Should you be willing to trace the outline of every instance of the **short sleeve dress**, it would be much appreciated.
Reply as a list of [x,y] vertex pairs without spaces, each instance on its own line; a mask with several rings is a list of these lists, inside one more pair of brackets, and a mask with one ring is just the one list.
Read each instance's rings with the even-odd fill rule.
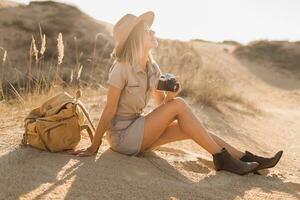
[[148,61],[146,65],[146,69],[145,71],[138,66],[132,66],[119,62],[112,65],[109,71],[107,83],[121,89],[121,92],[116,113],[111,122],[105,136],[112,150],[124,154],[132,156],[137,156],[140,152],[141,145],[143,140],[145,117],[144,109],[149,101],[151,91],[155,89],[155,86],[161,74],[161,71],[157,63]]

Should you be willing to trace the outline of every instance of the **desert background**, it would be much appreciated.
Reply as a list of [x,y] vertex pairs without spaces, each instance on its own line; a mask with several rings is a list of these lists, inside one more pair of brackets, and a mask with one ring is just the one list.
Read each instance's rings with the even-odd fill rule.
[[[158,39],[159,47],[153,51],[154,57],[163,72],[172,72],[178,75],[183,88],[179,95],[186,99],[205,127],[242,151],[248,150],[262,156],[271,156],[280,150],[284,151],[282,158],[274,168],[260,171],[261,175],[249,174],[245,176],[240,176],[227,172],[214,170],[211,155],[191,140],[178,141],[161,146],[138,157],[131,157],[111,151],[105,139],[96,157],[78,157],[62,153],[51,153],[20,145],[24,129],[24,119],[29,111],[60,91],[66,91],[73,96],[79,87],[83,92],[82,101],[86,106],[96,127],[106,102],[108,70],[112,61],[110,55],[114,45],[112,34],[112,24],[94,19],[74,6],[62,3],[49,1],[34,1],[27,5],[9,1],[0,0],[0,199],[194,199],[218,199],[222,200],[245,199],[300,199],[300,121],[300,42],[261,40],[244,44],[231,40],[215,42],[198,39],[184,41],[169,39]],[[90,144],[87,135],[83,134],[79,147],[86,147]],[[144,111],[149,112],[156,106],[152,98]],[[59,85],[54,85],[57,79],[59,73]]]

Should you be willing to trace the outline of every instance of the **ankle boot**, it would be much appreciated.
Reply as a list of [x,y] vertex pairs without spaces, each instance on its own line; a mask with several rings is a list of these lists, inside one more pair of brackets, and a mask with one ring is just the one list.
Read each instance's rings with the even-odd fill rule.
[[241,175],[244,175],[253,171],[259,164],[255,162],[244,162],[234,158],[234,157],[231,156],[225,148],[222,148],[222,151],[219,153],[213,154],[213,160],[215,167],[216,171],[223,170],[227,171]]
[[252,152],[246,151],[245,150],[245,155],[239,160],[246,162],[255,162],[259,163],[259,164],[255,170],[255,171],[267,168],[271,168],[275,166],[277,164],[281,157],[283,153],[282,149],[281,151],[277,152],[273,157],[269,158],[261,157],[251,153]]

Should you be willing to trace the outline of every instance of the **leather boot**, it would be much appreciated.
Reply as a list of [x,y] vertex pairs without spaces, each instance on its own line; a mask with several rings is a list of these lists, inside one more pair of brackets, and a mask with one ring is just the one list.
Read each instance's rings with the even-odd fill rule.
[[219,153],[213,154],[213,160],[215,167],[216,171],[223,170],[227,171],[241,175],[244,175],[253,171],[259,164],[255,162],[244,162],[234,158],[234,157],[231,156],[225,148],[222,148],[222,151]]
[[256,167],[255,171],[267,168],[271,168],[275,166],[277,164],[281,157],[283,153],[282,149],[281,151],[277,152],[273,157],[267,158],[255,155],[248,151],[245,151],[245,155],[239,160],[246,162],[256,162],[260,164]]

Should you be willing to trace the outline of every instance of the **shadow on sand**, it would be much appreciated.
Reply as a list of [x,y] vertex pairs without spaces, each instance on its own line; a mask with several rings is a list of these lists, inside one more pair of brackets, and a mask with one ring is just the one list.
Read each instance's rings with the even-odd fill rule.
[[238,197],[242,198],[248,190],[255,188],[259,188],[259,193],[262,197],[271,195],[275,192],[286,193],[296,198],[300,198],[299,191],[290,185],[298,184],[290,182],[286,183],[276,176],[262,176],[251,174],[244,176],[236,175],[228,172],[222,171],[215,173],[211,161],[199,158],[197,163],[185,160],[181,162],[182,167],[187,173],[191,172],[202,177],[199,181],[195,182],[186,177],[166,160],[160,157],[153,151],[146,152],[138,157],[131,157],[117,153],[108,148],[103,153],[99,154],[95,157],[78,157],[66,154],[44,152],[27,147],[17,149],[1,156],[0,159],[0,171],[1,175],[0,190],[0,195],[1,199],[17,199],[21,197],[26,197],[32,199],[46,198],[50,196],[55,199],[169,199],[172,197],[179,199],[225,199],[229,200]]

